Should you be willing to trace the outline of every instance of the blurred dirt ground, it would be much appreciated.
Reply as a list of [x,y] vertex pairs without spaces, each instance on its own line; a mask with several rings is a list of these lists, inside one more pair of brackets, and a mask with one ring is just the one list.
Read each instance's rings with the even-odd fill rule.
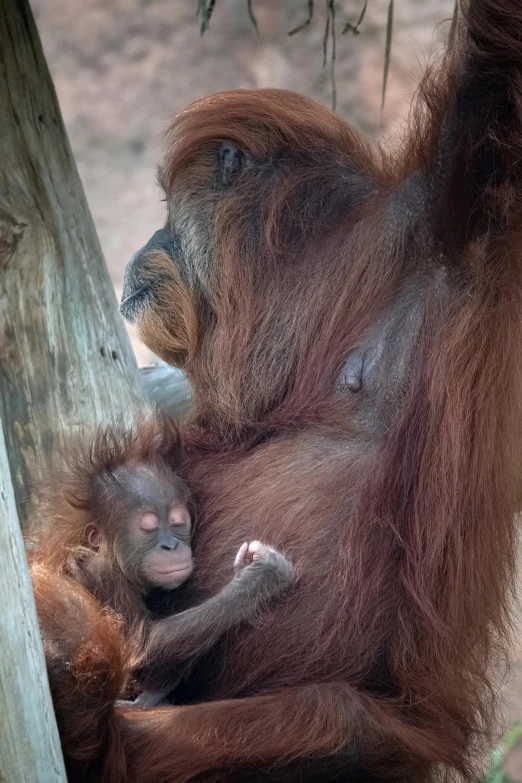
[[[173,115],[188,103],[204,94],[229,88],[275,86],[301,91],[330,106],[331,87],[327,70],[322,69],[322,45],[325,3],[317,3],[313,23],[302,33],[289,38],[286,33],[307,18],[306,0],[253,0],[260,32],[257,36],[248,16],[246,0],[217,0],[210,28],[203,38],[199,34],[195,0],[51,0],[32,0],[32,5],[72,145],[118,298],[127,260],[163,222],[163,209],[154,180],[156,163],[161,154],[161,136]],[[384,113],[380,111],[384,43],[388,0],[371,0],[359,36],[340,34],[346,21],[356,22],[363,0],[337,0],[337,79],[338,111],[374,138],[390,135],[401,123],[423,66],[436,55],[449,29],[454,0],[402,0],[396,3],[390,71]],[[517,636],[510,665],[511,674],[502,681],[506,723],[522,716],[522,634]],[[522,750],[517,742],[509,752],[509,770],[513,780],[522,781]],[[154,356],[129,332],[139,364],[147,364]]]

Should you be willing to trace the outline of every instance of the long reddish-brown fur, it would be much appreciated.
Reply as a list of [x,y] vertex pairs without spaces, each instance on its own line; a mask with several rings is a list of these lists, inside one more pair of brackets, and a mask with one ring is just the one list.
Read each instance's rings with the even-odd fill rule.
[[[130,780],[161,783],[197,780],[374,780],[419,781],[474,776],[476,754],[492,727],[491,663],[505,643],[513,572],[521,445],[522,9],[515,0],[469,0],[457,49],[425,77],[404,144],[398,151],[373,150],[340,119],[305,98],[281,91],[230,92],[199,101],[176,119],[161,180],[174,207],[171,220],[197,267],[177,267],[164,253],[151,254],[142,279],[155,281],[155,294],[137,325],[148,344],[169,360],[184,364],[196,390],[197,410],[183,433],[190,458],[184,474],[198,498],[202,520],[196,544],[196,602],[225,583],[224,566],[243,539],[256,537],[289,553],[301,573],[297,589],[252,626],[226,638],[190,675],[183,698],[207,703],[145,711],[114,711]],[[233,141],[253,162],[225,195],[213,193],[216,144]],[[350,393],[342,383],[344,363],[360,349],[368,358],[360,393]]]
[[69,781],[124,781],[126,772],[126,753],[121,734],[122,726],[113,706],[126,686],[129,673],[131,656],[136,652],[135,644],[124,636],[120,618],[99,604],[94,597],[75,581],[60,574],[40,560],[34,559],[31,563],[31,572],[51,690]]

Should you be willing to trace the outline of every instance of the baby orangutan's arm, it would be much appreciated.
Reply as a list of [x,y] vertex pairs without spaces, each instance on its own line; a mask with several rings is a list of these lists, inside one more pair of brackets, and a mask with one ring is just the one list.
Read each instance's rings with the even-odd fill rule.
[[149,706],[156,704],[176,685],[189,663],[211,648],[226,631],[239,623],[253,619],[269,600],[282,594],[294,581],[295,573],[291,562],[278,551],[259,542],[255,541],[241,546],[234,563],[235,575],[221,591],[198,606],[153,624],[143,655],[135,670],[136,679],[149,689],[137,699],[137,703]]

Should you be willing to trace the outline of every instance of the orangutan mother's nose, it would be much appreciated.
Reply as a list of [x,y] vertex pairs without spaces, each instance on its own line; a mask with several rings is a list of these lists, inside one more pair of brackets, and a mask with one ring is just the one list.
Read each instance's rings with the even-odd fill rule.
[[162,228],[154,233],[150,240],[139,250],[134,254],[128,263],[125,271],[120,311],[125,318],[130,321],[135,320],[139,308],[146,300],[151,289],[151,281],[146,269],[145,260],[150,251],[159,250],[166,253],[172,258],[176,244],[173,234],[168,229]]

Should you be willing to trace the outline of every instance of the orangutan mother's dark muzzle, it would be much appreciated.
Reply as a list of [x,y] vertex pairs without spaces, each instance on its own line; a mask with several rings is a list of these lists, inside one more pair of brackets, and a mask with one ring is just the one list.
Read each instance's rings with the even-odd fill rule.
[[151,251],[158,250],[164,252],[172,259],[176,256],[177,243],[173,234],[164,228],[155,232],[147,244],[134,254],[128,263],[125,272],[122,297],[120,307],[120,312],[128,321],[133,322],[136,318],[139,311],[150,297],[153,291],[155,280],[147,260],[151,255]]

